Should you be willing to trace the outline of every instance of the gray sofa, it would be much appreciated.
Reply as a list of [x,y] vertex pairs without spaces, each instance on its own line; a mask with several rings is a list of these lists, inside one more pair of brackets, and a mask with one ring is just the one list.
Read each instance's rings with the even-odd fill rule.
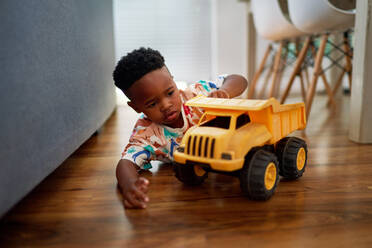
[[112,1],[104,0],[0,0],[0,69],[1,73],[0,92],[0,217],[4,214],[56,168],[99,128],[111,114],[115,107],[114,88],[111,75],[114,65],[114,54]]

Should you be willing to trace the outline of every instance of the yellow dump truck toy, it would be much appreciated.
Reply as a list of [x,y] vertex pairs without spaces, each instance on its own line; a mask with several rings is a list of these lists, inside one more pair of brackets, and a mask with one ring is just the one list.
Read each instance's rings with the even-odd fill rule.
[[305,141],[296,137],[287,137],[291,132],[305,128],[306,124],[305,108],[303,103],[281,105],[276,99],[258,100],[211,98],[199,96],[188,101],[186,105],[193,107],[202,107],[205,111],[198,124],[192,127],[187,131],[174,155],[176,177],[185,184],[194,185],[201,184],[207,176],[208,172],[214,172],[232,175],[239,177],[242,191],[251,199],[260,200],[268,200],[273,194],[279,180],[279,175],[288,179],[296,179],[303,175],[307,161],[307,146]]

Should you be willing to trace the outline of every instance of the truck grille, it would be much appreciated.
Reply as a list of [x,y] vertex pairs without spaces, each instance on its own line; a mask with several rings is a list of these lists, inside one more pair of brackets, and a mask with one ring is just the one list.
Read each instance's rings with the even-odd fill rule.
[[186,154],[194,156],[205,157],[213,158],[214,156],[215,138],[212,138],[200,136],[194,135],[196,136],[189,136],[188,138],[186,150]]

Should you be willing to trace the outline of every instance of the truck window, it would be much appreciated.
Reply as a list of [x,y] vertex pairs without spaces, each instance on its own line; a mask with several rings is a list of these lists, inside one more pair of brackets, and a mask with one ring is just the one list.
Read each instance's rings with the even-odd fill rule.
[[201,126],[216,127],[220,128],[229,129],[231,117],[229,116],[217,116],[217,117],[213,119],[202,124]]
[[250,122],[250,116],[249,118],[248,114],[244,114],[240,115],[237,119],[236,125],[236,129],[237,129]]

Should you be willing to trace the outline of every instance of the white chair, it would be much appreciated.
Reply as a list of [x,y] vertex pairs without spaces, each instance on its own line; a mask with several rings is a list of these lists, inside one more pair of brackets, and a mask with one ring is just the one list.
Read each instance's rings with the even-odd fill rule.
[[338,30],[342,31],[353,27],[355,16],[355,0],[288,0],[288,7],[291,19],[294,25],[301,31],[314,34]]
[[[316,34],[321,34],[321,41],[318,50],[316,51],[311,38],[307,38],[300,54],[306,54],[309,48],[310,48],[313,53],[315,60],[313,75],[306,97],[306,107],[307,117],[309,116],[318,78],[320,75],[322,78],[330,99],[333,103],[333,93],[326,79],[321,66],[325,48],[328,40],[329,32],[334,31],[344,31],[354,25],[355,9],[355,0],[288,0],[288,4],[289,14],[294,25],[301,31]],[[344,49],[347,65],[345,70],[351,73],[351,68],[350,55],[348,44],[345,43]],[[281,101],[283,103],[288,95],[290,89],[293,82],[293,78],[292,76],[283,95]],[[299,56],[296,65],[298,64],[293,74],[297,74],[306,56]]]
[[[282,54],[283,48],[288,44],[288,40],[305,35],[305,33],[297,29],[291,22],[287,5],[287,0],[251,0],[251,10],[253,14],[254,23],[258,34],[264,38],[275,42],[279,42],[279,46],[276,52],[269,74],[273,73],[272,83],[269,95],[270,97],[274,96],[282,75],[281,73],[284,69],[282,61]],[[256,84],[264,69],[268,57],[272,49],[272,43],[268,45],[268,46],[258,69],[255,74],[250,86],[250,89],[248,93],[248,98],[252,98],[255,91]]]
[[289,39],[295,37],[304,35],[306,33],[301,31],[292,24],[288,13],[286,5],[286,1],[280,0],[251,0],[251,8],[256,29],[259,35],[260,35],[266,39],[274,41],[279,41]]

